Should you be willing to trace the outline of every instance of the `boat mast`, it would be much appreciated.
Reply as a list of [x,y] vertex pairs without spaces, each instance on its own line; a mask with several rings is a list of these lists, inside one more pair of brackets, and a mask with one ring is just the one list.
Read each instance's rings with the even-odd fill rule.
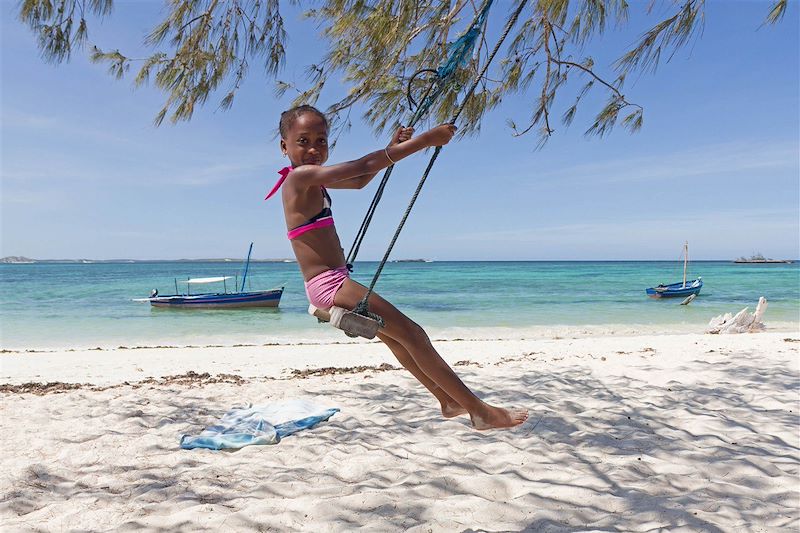
[[684,260],[683,279],[683,283],[682,287],[685,288],[686,286],[686,276],[687,272],[688,256],[688,241],[686,241],[684,247]]
[[253,244],[251,241],[246,261],[244,270],[242,283],[241,287],[240,292],[244,292],[245,287],[245,283],[248,271],[249,265],[250,256],[252,251]]

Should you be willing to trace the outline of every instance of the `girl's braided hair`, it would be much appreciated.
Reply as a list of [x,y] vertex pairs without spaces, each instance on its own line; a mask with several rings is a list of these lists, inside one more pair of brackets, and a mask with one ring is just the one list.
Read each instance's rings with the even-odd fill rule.
[[310,105],[301,105],[282,112],[279,125],[280,136],[285,138],[288,130],[296,119],[306,113],[314,113],[322,119],[327,130],[329,125],[327,118],[323,113],[316,108]]

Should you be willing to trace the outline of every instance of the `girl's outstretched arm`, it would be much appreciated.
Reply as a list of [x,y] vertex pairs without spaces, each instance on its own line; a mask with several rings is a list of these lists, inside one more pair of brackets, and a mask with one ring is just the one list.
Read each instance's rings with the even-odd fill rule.
[[343,163],[328,166],[310,165],[303,165],[295,168],[288,176],[287,183],[292,182],[297,186],[304,188],[310,188],[316,186],[336,188],[336,183],[364,176],[370,175],[370,179],[381,170],[416,152],[429,147],[446,145],[451,140],[457,128],[451,124],[443,124],[407,141],[370,153],[359,159]]
[[[344,180],[335,183],[327,186],[328,188],[337,189],[360,189],[365,187],[379,172],[376,172]],[[387,149],[399,143],[407,141],[412,138],[414,131],[414,127],[399,127],[394,134],[390,142],[387,146]]]

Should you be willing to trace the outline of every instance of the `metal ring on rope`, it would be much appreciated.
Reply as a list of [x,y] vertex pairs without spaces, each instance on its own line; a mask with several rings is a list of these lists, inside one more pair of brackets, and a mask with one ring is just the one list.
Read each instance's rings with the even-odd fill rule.
[[420,74],[427,73],[433,73],[435,77],[431,82],[420,102],[424,102],[425,98],[429,95],[434,86],[437,82],[439,77],[437,69],[420,69],[412,75],[409,79],[407,87],[407,98],[409,103],[410,109],[415,109],[419,107],[419,104],[412,98],[413,83]]

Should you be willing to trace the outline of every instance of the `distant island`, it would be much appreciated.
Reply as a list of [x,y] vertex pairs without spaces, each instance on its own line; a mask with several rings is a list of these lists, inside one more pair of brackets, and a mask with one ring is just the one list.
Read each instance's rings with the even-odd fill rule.
[[[152,259],[148,260],[116,259],[103,260],[97,259],[33,259],[21,256],[7,256],[0,259],[0,264],[22,264],[45,263],[61,263],[82,264],[105,263],[167,263],[184,262],[191,263],[200,262],[221,263],[242,262],[241,258],[234,259],[228,258],[188,259]],[[250,263],[294,263],[296,259],[280,258],[275,259],[251,259]]]
[[768,258],[765,257],[760,253],[753,255],[749,258],[741,257],[738,258],[733,261],[735,263],[792,263],[792,260],[784,260]]
[[35,263],[36,261],[32,259],[26,257],[18,256],[8,256],[0,259],[0,263],[21,264],[26,264]]

